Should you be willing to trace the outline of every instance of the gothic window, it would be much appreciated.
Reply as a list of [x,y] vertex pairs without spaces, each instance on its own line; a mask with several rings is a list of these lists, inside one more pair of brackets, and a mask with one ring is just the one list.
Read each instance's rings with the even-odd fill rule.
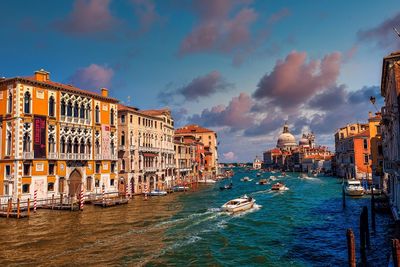
[[66,105],[64,100],[61,100],[61,116],[65,116],[66,112]]
[[67,116],[72,116],[72,108],[73,110],[72,106],[72,103],[73,102],[69,101],[67,107]]
[[70,139],[68,139],[67,144],[67,153],[72,153],[72,140]]
[[29,114],[30,112],[31,96],[29,92],[25,92],[24,99],[24,113]]
[[13,99],[11,91],[9,91],[8,100],[8,108],[7,112],[10,113],[12,113]]
[[85,145],[83,140],[81,140],[80,147],[80,153],[84,154],[85,152]]
[[76,119],[78,117],[79,113],[79,108],[78,103],[75,102],[74,107],[74,113],[73,115]]
[[30,152],[30,142],[31,142],[29,133],[25,133],[23,137],[23,152]]
[[114,125],[114,110],[115,109],[111,108],[110,113],[110,124],[113,125]]
[[11,154],[11,150],[12,136],[11,131],[7,131],[6,142],[6,156],[10,156]]
[[100,106],[96,105],[95,110],[95,121],[96,123],[100,123],[100,112],[99,107]]
[[91,155],[91,142],[89,141],[87,141],[86,147],[87,145],[86,154]]
[[112,140],[110,145],[111,151],[111,155],[114,155],[115,153],[115,145],[113,140]]
[[61,153],[65,153],[65,138],[63,137],[61,137],[60,143],[60,147]]
[[86,119],[88,119],[89,121],[90,117],[90,105],[87,105],[86,108]]
[[55,143],[54,136],[52,135],[49,136],[48,148],[48,152],[50,153],[54,153],[55,151]]
[[74,148],[73,152],[76,153],[78,153],[79,143],[77,138],[75,138],[74,141]]
[[[51,117],[55,117],[55,101],[53,96],[51,96],[49,100],[49,116]],[[64,114],[65,112],[65,102],[64,104]]]
[[100,145],[99,140],[96,140],[95,143],[96,154],[100,154]]
[[124,146],[125,144],[125,135],[124,131],[122,131],[121,136],[121,146]]
[[121,164],[121,168],[124,172],[125,170],[125,161],[126,160],[122,159]]
[[80,118],[83,119],[84,119],[85,115],[85,108],[83,104],[81,104],[80,111]]

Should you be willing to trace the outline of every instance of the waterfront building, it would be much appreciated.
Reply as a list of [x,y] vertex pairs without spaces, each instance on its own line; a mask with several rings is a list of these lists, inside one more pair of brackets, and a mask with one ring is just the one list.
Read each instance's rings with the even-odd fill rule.
[[400,60],[400,51],[392,53],[383,59],[381,86],[381,94],[384,98],[385,103],[381,111],[382,120],[381,125],[382,141],[382,145],[384,161],[383,167],[385,174],[383,184],[383,188],[389,197],[393,215],[396,220],[400,220],[400,176],[399,172],[400,164],[400,130],[399,132],[400,122],[399,110],[400,104],[400,68],[399,64]]
[[[175,169],[176,183],[180,185],[188,183],[193,180],[195,175],[194,172],[195,155],[196,155],[195,151],[196,147],[192,141],[195,138],[192,136],[174,136],[174,146],[176,163],[175,164],[176,168]],[[191,140],[189,139],[194,138]]]
[[102,187],[109,193],[118,193],[117,182],[117,150],[116,146],[118,142],[117,107],[118,100],[108,96],[108,89],[102,88],[100,94],[80,89],[73,86],[51,81],[49,72],[41,70],[35,72],[34,76],[26,77],[4,78],[0,79],[0,113],[1,117],[0,132],[1,136],[0,167],[0,195],[13,198],[32,199],[36,191],[38,199],[48,198],[61,195],[76,197],[83,188],[85,194],[100,193]]
[[146,185],[148,190],[159,189],[170,187],[173,183],[175,166],[175,155],[173,142],[174,126],[174,122],[168,109],[154,110],[140,110],[134,107],[118,105],[119,144],[120,184],[120,190],[126,190],[124,186],[128,186],[131,194],[141,194],[144,190],[144,185]]
[[253,169],[261,169],[262,167],[262,162],[258,157],[257,155],[253,162]]
[[204,147],[205,160],[203,176],[207,178],[215,177],[218,173],[218,143],[217,136],[216,132],[198,125],[187,125],[181,128],[180,128],[175,131],[175,136],[185,136],[190,135],[195,137],[199,142],[203,143]]
[[352,124],[347,124],[346,126],[342,127],[335,132],[335,150],[336,172],[337,176],[342,177],[351,178],[360,177],[371,171],[370,166],[367,168],[369,161],[366,157],[370,155],[369,148],[369,125],[366,123],[356,123]]
[[375,113],[375,115],[372,115],[372,112],[369,112],[368,124],[369,124],[370,148],[371,161],[372,175],[372,181],[376,188],[382,188],[383,184],[382,185],[383,177],[383,159],[382,142],[381,127],[381,123],[382,117],[380,112]]

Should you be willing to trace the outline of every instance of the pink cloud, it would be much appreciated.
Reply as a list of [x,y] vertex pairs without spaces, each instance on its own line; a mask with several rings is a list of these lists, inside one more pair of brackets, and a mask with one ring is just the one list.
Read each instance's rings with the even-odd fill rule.
[[134,6],[134,12],[137,17],[139,21],[140,27],[140,32],[144,32],[148,31],[155,22],[161,19],[159,15],[156,10],[156,7],[153,1],[149,0],[131,0]]
[[283,60],[277,61],[275,66],[271,73],[265,74],[261,79],[257,87],[257,90],[253,93],[253,97],[257,99],[269,99],[275,104],[281,107],[289,107],[294,108],[303,103],[313,95],[335,84],[340,71],[341,55],[338,51],[327,55],[321,60],[313,60],[307,61],[307,54],[304,52],[299,52],[293,51]]
[[112,69],[105,66],[101,66],[96,64],[92,64],[87,67],[79,69],[67,80],[72,84],[85,89],[98,88],[105,87],[109,87],[111,84],[111,80],[114,74],[114,72]]
[[223,153],[224,159],[230,161],[236,160],[237,158],[237,157],[234,152],[230,151],[226,153]]
[[273,14],[269,17],[268,22],[271,24],[275,23],[290,15],[291,13],[289,9],[288,8],[284,8]]
[[107,31],[111,30],[117,23],[118,21],[111,13],[109,7],[110,0],[75,0],[72,12],[65,18],[57,22],[56,23],[56,27],[63,31],[67,33],[74,34],[80,34],[95,33]]

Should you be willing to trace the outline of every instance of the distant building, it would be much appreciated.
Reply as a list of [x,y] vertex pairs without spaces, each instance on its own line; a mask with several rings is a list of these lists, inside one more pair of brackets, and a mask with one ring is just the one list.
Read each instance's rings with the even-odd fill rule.
[[381,123],[382,117],[380,112],[377,112],[374,116],[370,111],[368,121],[369,125],[370,147],[371,162],[372,174],[373,183],[376,187],[381,188],[383,187],[383,157],[382,142],[381,127]]
[[261,169],[262,167],[262,162],[258,157],[257,155],[255,159],[253,162],[253,169]]

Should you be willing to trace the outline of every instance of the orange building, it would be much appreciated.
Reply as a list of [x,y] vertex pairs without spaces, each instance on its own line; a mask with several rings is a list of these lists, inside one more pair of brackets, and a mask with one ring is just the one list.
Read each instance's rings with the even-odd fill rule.
[[61,194],[76,197],[82,187],[86,194],[100,193],[103,186],[106,192],[117,192],[116,174],[118,169],[116,148],[117,140],[117,100],[109,97],[107,89],[101,89],[101,94],[79,89],[72,86],[51,81],[49,72],[42,70],[35,72],[34,76],[0,79],[0,114],[1,118],[0,131],[0,195],[7,197],[32,198],[36,190],[38,199],[51,197],[53,195],[57,196]]

